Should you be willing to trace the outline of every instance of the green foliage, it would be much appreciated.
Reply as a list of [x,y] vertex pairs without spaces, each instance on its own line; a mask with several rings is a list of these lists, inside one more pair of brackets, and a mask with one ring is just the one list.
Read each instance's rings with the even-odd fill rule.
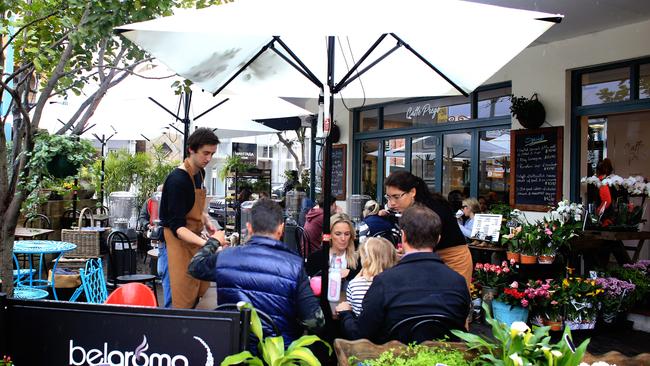
[[481,366],[485,365],[506,366],[540,365],[573,366],[580,365],[590,339],[585,340],[576,348],[573,343],[568,325],[565,329],[560,341],[552,344],[549,334],[550,327],[533,327],[532,331],[524,322],[515,322],[510,326],[493,319],[488,305],[484,302],[483,307],[486,315],[486,319],[492,330],[492,339],[481,336],[453,329],[452,333],[464,341],[471,350],[477,350],[481,355],[475,364]]
[[306,347],[316,342],[321,342],[327,346],[330,354],[332,350],[329,344],[318,337],[313,335],[309,335],[303,336],[292,342],[285,351],[283,336],[271,337],[263,337],[261,322],[255,308],[249,303],[241,302],[237,304],[238,310],[247,309],[251,309],[251,330],[259,341],[258,346],[258,351],[262,354],[262,359],[253,355],[248,351],[244,351],[227,357],[222,361],[221,366],[235,365],[242,364],[260,366],[266,365],[273,366],[304,365],[302,366],[319,366],[321,364],[311,351]]
[[[155,146],[152,153],[137,153],[133,155],[124,150],[110,152],[107,157],[105,163],[105,198],[112,192],[121,191],[128,191],[134,186],[138,187],[137,201],[139,205],[143,204],[146,200],[156,189],[159,184],[163,184],[166,177],[178,164],[178,162],[166,162],[161,146]],[[100,172],[101,162],[97,161],[93,167],[93,171]],[[99,191],[98,185],[96,190]],[[97,180],[97,174],[95,176]]]
[[391,349],[384,352],[376,359],[367,360],[357,360],[355,356],[351,357],[350,364],[356,364],[360,361],[366,366],[428,366],[440,364],[451,366],[468,366],[472,364],[464,359],[464,353],[458,350],[447,347],[430,347],[423,345],[417,345],[413,344],[408,346],[404,351],[396,353]]
[[632,268],[622,268],[618,267],[610,271],[609,275],[621,280],[630,282],[635,285],[635,289],[630,296],[631,302],[643,308],[643,305],[649,303],[648,295],[650,295],[650,279],[646,273],[638,269]]
[[30,157],[28,165],[29,171],[29,177],[22,176],[21,185],[28,194],[23,206],[22,210],[27,216],[38,212],[39,206],[47,199],[47,195],[43,195],[41,189],[53,189],[61,194],[64,190],[63,187],[64,183],[71,183],[70,177],[60,178],[56,178],[52,176],[48,169],[48,164],[57,157],[63,157],[75,166],[80,167],[90,163],[96,154],[96,150],[89,141],[79,139],[75,137],[56,135],[51,135],[46,132],[42,132],[37,134],[33,151],[26,154]]
[[219,178],[224,181],[230,174],[236,172],[234,171],[241,172],[245,172],[255,167],[254,165],[243,162],[240,156],[228,156],[224,165],[222,169],[219,173]]

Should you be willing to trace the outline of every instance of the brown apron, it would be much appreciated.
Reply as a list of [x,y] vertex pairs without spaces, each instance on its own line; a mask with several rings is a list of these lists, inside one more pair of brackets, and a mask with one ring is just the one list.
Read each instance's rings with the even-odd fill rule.
[[[164,234],[168,255],[168,267],[172,297],[172,308],[194,308],[198,300],[205,292],[209,286],[209,282],[198,280],[188,274],[188,267],[191,259],[201,248],[193,244],[182,241],[172,233],[171,228],[164,227]],[[194,173],[186,158],[184,162],[184,166],[192,181],[192,186],[195,192],[194,205],[186,216],[186,223],[185,227],[194,233],[200,236],[204,225],[202,219],[206,198],[206,190],[202,188],[196,188],[194,177]]]

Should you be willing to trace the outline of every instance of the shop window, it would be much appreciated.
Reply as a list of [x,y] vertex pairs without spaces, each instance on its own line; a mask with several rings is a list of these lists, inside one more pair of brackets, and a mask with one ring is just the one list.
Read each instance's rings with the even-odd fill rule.
[[411,157],[411,172],[425,181],[430,190],[436,191],[436,159],[438,136],[421,136],[412,138]]
[[361,143],[361,193],[369,196],[374,199],[376,198],[377,188],[378,164],[379,141],[365,141]]
[[443,139],[443,149],[442,153],[443,161],[443,182],[442,189],[443,195],[448,196],[450,192],[458,191],[467,198],[470,194],[470,178],[471,142],[472,138],[470,133],[465,132],[463,133],[444,134]]
[[480,158],[479,173],[479,183],[478,195],[486,198],[489,203],[508,202],[509,194],[510,164],[510,129],[498,129],[496,130],[483,131],[479,133],[479,154]]
[[630,100],[630,88],[629,67],[625,67],[602,71],[582,74],[581,83],[582,97],[582,101],[581,105],[594,105],[606,103],[618,102]]
[[503,88],[493,89],[480,92],[478,94],[477,118],[488,118],[500,116],[506,116],[510,115],[510,107],[511,103],[510,100],[511,88],[509,87]]
[[374,109],[372,110],[368,110],[360,112],[359,117],[359,125],[358,129],[362,132],[378,130],[379,128],[379,109]]
[[405,169],[405,138],[400,138],[398,139],[392,139],[384,141],[384,160],[385,164],[384,175],[386,178],[391,173],[395,171]]
[[639,85],[639,99],[650,98],[650,64],[640,65],[640,71],[639,76],[640,74]]
[[447,97],[449,98],[434,99],[408,103],[393,104],[389,105],[384,108],[384,120],[383,129],[422,127],[445,123],[466,121],[471,119],[471,104],[468,98],[464,97]]

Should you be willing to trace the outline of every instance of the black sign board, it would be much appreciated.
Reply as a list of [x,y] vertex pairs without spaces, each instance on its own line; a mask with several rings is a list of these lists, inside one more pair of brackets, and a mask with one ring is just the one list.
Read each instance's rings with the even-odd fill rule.
[[147,365],[158,366],[217,365],[227,356],[241,351],[240,335],[249,329],[240,325],[241,313],[230,311],[205,311],[84,304],[47,301],[27,301],[8,299],[0,297],[0,330],[0,353],[11,356],[17,365]]
[[347,152],[346,154],[347,146],[344,144],[332,145],[332,160],[331,183],[331,194],[338,200],[346,200],[346,181],[347,173],[346,164]]
[[241,157],[242,162],[254,165],[257,165],[257,144],[242,143],[232,142],[232,155]]
[[511,131],[511,180],[510,205],[523,210],[538,211],[547,211],[548,207],[557,204],[562,198],[562,170],[563,148],[563,127],[553,127],[533,130],[517,130]]

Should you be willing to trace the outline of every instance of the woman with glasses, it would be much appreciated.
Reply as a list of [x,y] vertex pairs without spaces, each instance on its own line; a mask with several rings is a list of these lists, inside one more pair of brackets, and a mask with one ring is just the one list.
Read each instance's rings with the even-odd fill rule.
[[441,218],[442,228],[440,239],[435,248],[435,253],[452,269],[464,277],[469,289],[473,266],[470,252],[465,239],[461,232],[450,206],[446,199],[437,193],[431,193],[423,180],[407,171],[402,170],[391,173],[385,180],[386,198],[390,209],[401,213],[416,202],[423,204],[435,212]]
[[[475,214],[480,212],[480,206],[479,201],[473,198],[469,198],[462,201],[461,209],[462,213],[458,219],[458,224],[459,228],[463,234],[467,238],[471,238],[472,227],[474,223],[474,218]],[[463,218],[468,218],[463,222]]]

